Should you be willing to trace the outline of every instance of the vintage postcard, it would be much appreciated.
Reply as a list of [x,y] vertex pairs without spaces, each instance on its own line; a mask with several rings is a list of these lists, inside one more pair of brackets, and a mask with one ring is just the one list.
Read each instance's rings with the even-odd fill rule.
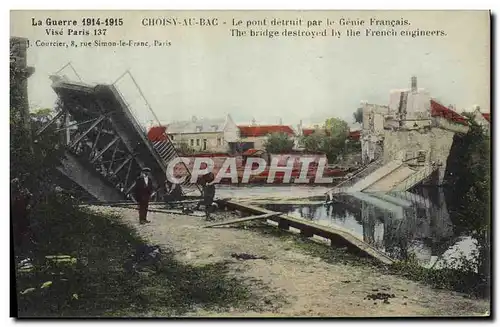
[[490,11],[29,11],[14,10],[10,16],[10,190],[15,304],[14,317],[377,317],[490,317],[491,164],[490,159]]

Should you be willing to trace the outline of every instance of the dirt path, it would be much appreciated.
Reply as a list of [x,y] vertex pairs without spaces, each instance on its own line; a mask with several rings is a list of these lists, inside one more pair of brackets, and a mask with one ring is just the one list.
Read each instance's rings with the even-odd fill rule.
[[[175,249],[177,258],[192,265],[201,265],[229,260],[233,260],[234,274],[247,280],[258,280],[262,283],[254,283],[251,290],[256,294],[268,294],[270,300],[266,300],[270,310],[266,312],[243,312],[236,309],[221,313],[216,313],[199,310],[190,312],[190,316],[339,316],[363,317],[372,316],[441,316],[484,315],[489,307],[488,301],[464,298],[462,294],[432,289],[430,287],[395,276],[383,273],[382,269],[369,266],[357,266],[340,263],[328,263],[320,258],[291,249],[290,243],[278,237],[267,235],[250,230],[227,228],[204,229],[200,227],[207,223],[197,217],[159,213],[149,213],[151,224],[139,225],[136,211],[131,209],[94,207],[95,210],[118,213],[127,224],[137,229],[140,235],[154,243]],[[367,300],[366,295],[381,292],[395,295],[386,304],[381,300]],[[246,253],[267,257],[259,260],[238,260],[231,257],[231,253]],[[286,303],[280,303],[272,298],[286,299]]]

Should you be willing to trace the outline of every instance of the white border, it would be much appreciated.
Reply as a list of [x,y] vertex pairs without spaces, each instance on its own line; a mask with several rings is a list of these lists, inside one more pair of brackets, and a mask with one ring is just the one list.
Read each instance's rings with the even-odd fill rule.
[[[5,1],[1,2],[3,27],[2,32],[5,36],[1,45],[3,54],[7,55],[8,45],[7,40],[10,34],[9,9],[18,9],[125,9],[268,9],[324,9],[432,9],[492,9],[497,15],[500,11],[498,8],[500,1],[496,0],[483,1],[477,0],[466,3],[462,1],[450,1],[424,0],[408,2],[400,1],[386,1],[382,3],[371,1],[352,0],[334,3],[316,0],[307,0],[302,2],[290,0],[281,2],[268,0],[216,1],[190,0],[150,1],[146,0],[126,2],[96,0],[78,1],[56,1],[52,0],[38,1],[34,0],[28,1],[16,1]],[[4,321],[10,324],[14,323],[13,319],[5,320],[9,315],[10,298],[9,285],[9,271],[5,268],[1,269],[2,276],[2,308],[4,312],[2,316]],[[3,96],[4,119],[1,131],[0,141],[5,152],[9,149],[9,132],[6,127],[8,119],[7,108],[9,107],[8,96]],[[2,250],[6,259],[10,256],[10,248],[8,232],[8,222],[9,212],[4,215],[4,235],[1,239],[3,243]],[[9,180],[8,167],[9,163],[3,159],[0,171],[4,187]],[[2,208],[8,208],[9,195],[8,188],[0,188],[2,193],[0,198],[2,202]],[[4,65],[0,65],[4,82],[8,83],[7,58],[4,58]],[[498,230],[500,222],[495,221],[495,236],[499,235]],[[257,321],[251,322],[263,326],[271,322]],[[92,321],[84,324],[100,325],[104,323]],[[439,321],[426,322],[425,325],[438,324]],[[4,88],[4,95],[8,94],[8,84]],[[305,321],[297,321],[297,323],[306,324],[312,323]],[[495,119],[495,127],[499,123],[500,119]],[[500,203],[496,196],[493,203]],[[496,136],[492,144],[498,144]],[[340,321],[334,321],[335,324],[345,324]],[[169,324],[178,324],[179,322],[170,321]],[[495,34],[495,41],[498,42],[498,34]],[[135,326],[143,322],[133,322]],[[1,158],[8,158],[8,153],[5,155]],[[388,323],[383,320],[377,323]],[[370,325],[377,321],[369,321]],[[401,324],[400,320],[393,323]],[[496,109],[497,102],[495,100],[494,105]],[[497,256],[494,250],[496,263]],[[499,297],[495,296],[497,303]],[[283,321],[289,323],[294,321]],[[497,86],[494,91],[498,91]]]

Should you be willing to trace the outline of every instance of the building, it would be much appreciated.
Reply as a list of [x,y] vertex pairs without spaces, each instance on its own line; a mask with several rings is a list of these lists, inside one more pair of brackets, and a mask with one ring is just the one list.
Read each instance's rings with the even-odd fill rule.
[[220,152],[227,153],[230,149],[230,143],[237,142],[239,135],[239,131],[237,126],[234,122],[229,114],[224,119],[200,119],[194,116],[188,121],[173,122],[165,126],[167,135],[174,144],[179,147],[183,144],[197,152],[207,152],[216,153]]
[[491,119],[490,113],[485,113],[481,112],[481,110],[479,106],[475,106],[475,110],[473,113],[473,118],[476,123],[483,128],[484,132],[488,134],[490,133],[490,129]]
[[284,125],[238,125],[239,133],[239,138],[238,143],[239,149],[234,150],[245,151],[251,149],[263,150],[265,148],[265,144],[269,135],[273,133],[284,133],[295,139],[296,134],[290,126]]
[[427,91],[417,88],[415,76],[411,82],[411,89],[391,91],[388,106],[363,103],[363,129],[361,133],[362,151],[362,161],[364,165],[380,158],[383,165],[395,160],[403,160],[407,165],[427,167],[438,167],[439,184],[443,181],[447,160],[453,141],[454,133],[468,133],[468,122],[466,118],[432,98]]

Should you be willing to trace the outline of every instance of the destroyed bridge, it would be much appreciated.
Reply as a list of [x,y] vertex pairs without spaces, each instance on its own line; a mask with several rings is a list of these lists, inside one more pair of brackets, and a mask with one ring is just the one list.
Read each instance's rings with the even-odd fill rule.
[[[137,177],[145,166],[150,168],[154,187],[157,192],[154,199],[161,201],[165,195],[166,171],[169,162],[179,156],[169,138],[162,137],[152,142],[147,138],[144,130],[134,115],[129,105],[115,84],[105,85],[93,85],[72,81],[63,76],[51,75],[53,89],[58,96],[59,105],[55,116],[37,132],[37,136],[45,132],[50,125],[57,124],[56,132],[64,132],[64,141],[66,145],[65,155],[58,170],[72,181],[77,184],[98,201],[121,201],[129,199]],[[185,194],[199,191],[199,186],[190,182],[190,177],[180,186]],[[135,82],[131,74],[127,72],[131,79]],[[189,170],[185,167],[189,176]]]

